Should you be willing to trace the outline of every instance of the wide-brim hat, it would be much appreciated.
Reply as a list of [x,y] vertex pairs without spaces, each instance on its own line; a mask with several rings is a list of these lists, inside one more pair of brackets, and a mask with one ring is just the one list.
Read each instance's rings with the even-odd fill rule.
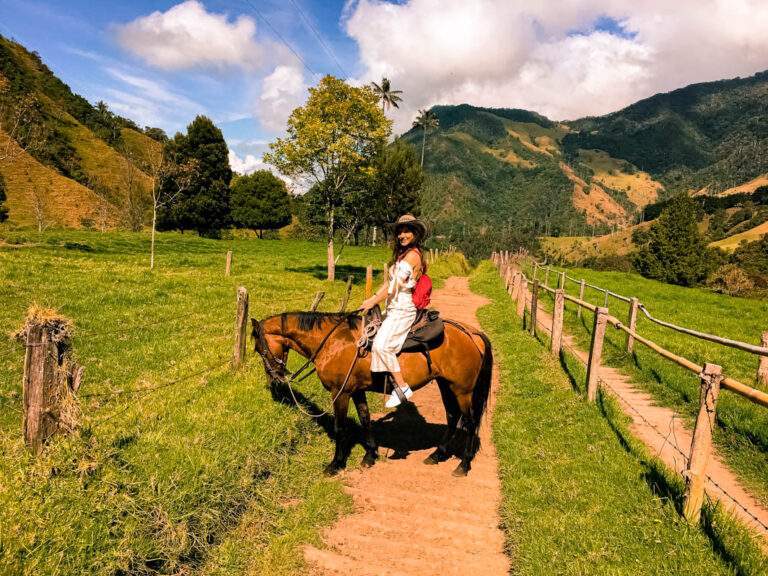
[[395,231],[401,227],[407,227],[411,229],[423,239],[427,236],[427,226],[420,220],[411,214],[405,214],[400,216],[396,222],[390,223],[390,227]]

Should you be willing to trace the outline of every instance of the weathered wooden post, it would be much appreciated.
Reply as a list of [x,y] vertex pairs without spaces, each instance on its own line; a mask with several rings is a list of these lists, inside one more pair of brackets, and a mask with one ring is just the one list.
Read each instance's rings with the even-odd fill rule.
[[555,291],[551,331],[551,343],[550,350],[553,356],[557,357],[560,353],[561,347],[563,324],[565,298],[564,297],[564,290],[560,288]]
[[526,277],[521,274],[520,283],[517,295],[517,304],[516,311],[518,316],[524,321],[525,310],[527,297],[527,287],[528,281]]
[[604,307],[608,307],[609,301],[609,292],[606,288],[604,291]]
[[[628,327],[630,331],[634,332],[636,329],[637,317],[637,313],[639,305],[639,299],[633,296],[630,300],[630,304],[628,320]],[[634,346],[634,336],[627,332],[626,345],[627,354],[632,354]]]
[[590,402],[594,402],[596,398],[599,381],[599,371],[601,366],[602,352],[609,311],[607,307],[598,307],[595,314],[590,350],[587,369],[586,383],[587,387],[587,397]]
[[683,511],[684,516],[689,523],[698,523],[700,516],[705,490],[707,465],[710,457],[712,441],[712,435],[715,424],[716,406],[722,379],[722,368],[718,365],[706,363],[700,376],[700,406],[695,424],[688,467],[685,473],[686,483]]
[[345,294],[340,305],[339,312],[344,312],[348,303],[351,294],[353,279],[354,279],[353,275],[349,275],[347,279]]
[[315,296],[310,308],[311,311],[316,311],[325,294],[326,293],[322,291],[318,291]]
[[[579,300],[583,301],[584,299],[585,287],[585,280],[582,278],[580,281],[579,296]],[[581,319],[582,311],[582,307],[578,305],[577,310],[577,318]]]
[[533,273],[532,280],[536,280],[537,278],[539,263],[534,261],[534,269]]
[[563,289],[565,288],[565,284],[566,276],[565,270],[560,273],[558,288]]
[[70,360],[71,324],[64,318],[47,313],[42,314],[37,311],[30,311],[24,326],[16,337],[24,341],[26,347],[22,382],[24,415],[23,432],[25,443],[38,455],[45,444],[55,433],[71,431],[77,426],[79,407],[74,395],[79,387],[83,372],[82,368]]
[[226,255],[225,276],[230,276],[231,271],[232,257],[232,250],[228,250]]
[[[756,378],[756,380],[759,385],[768,386],[768,356],[760,356],[759,361]],[[764,348],[768,348],[768,331],[764,331],[761,336],[761,346]]]
[[369,298],[372,294],[373,288],[373,269],[372,265],[368,265],[366,269],[365,292],[365,298]]
[[512,281],[513,271],[511,266],[507,265],[505,277],[505,290],[509,293],[511,286]]
[[537,312],[538,302],[539,282],[538,280],[534,280],[531,295],[530,325],[529,330],[531,335],[536,336]]
[[544,280],[544,286],[549,286],[549,279],[550,271],[550,267],[546,267],[546,272]]
[[232,362],[232,368],[237,369],[244,363],[247,338],[247,325],[249,314],[249,300],[247,288],[240,286],[237,291],[235,331],[235,337]]

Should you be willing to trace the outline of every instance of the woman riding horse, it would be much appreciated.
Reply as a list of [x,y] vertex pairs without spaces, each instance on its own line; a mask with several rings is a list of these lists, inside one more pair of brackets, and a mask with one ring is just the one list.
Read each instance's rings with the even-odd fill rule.
[[426,226],[412,215],[407,214],[400,217],[395,225],[395,237],[392,261],[388,270],[388,281],[383,284],[376,293],[364,301],[361,306],[363,314],[381,302],[386,300],[386,315],[373,341],[371,352],[371,372],[390,372],[400,391],[400,395],[395,388],[385,405],[389,408],[399,405],[403,399],[409,399],[413,393],[410,387],[404,380],[397,357],[417,316],[417,309],[412,299],[413,290],[419,278],[427,270],[422,255],[421,245],[426,233]]

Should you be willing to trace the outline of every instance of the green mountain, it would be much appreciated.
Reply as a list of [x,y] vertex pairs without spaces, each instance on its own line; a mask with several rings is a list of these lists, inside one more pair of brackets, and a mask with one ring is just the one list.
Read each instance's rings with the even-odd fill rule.
[[95,106],[71,91],[69,87],[54,75],[37,54],[29,51],[16,42],[0,36],[0,151],[0,176],[4,182],[11,223],[24,225],[80,227],[86,225],[109,227],[116,225],[138,226],[147,203],[150,183],[147,168],[150,160],[159,153],[161,144],[148,136],[131,121],[113,114],[102,104]]
[[[515,240],[538,236],[571,236],[612,231],[641,220],[644,207],[681,191],[715,194],[750,193],[767,182],[768,156],[768,71],[749,78],[698,84],[649,98],[609,115],[566,122],[554,122],[534,112],[515,109],[491,109],[466,105],[433,107],[441,126],[426,135],[425,168],[430,176],[424,200],[424,215],[436,223],[437,234],[459,243],[464,235]],[[424,133],[416,127],[402,137],[420,149]]]

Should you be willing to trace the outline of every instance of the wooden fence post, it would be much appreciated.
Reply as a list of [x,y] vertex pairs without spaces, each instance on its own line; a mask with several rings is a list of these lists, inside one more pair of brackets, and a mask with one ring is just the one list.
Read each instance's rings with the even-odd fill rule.
[[[637,314],[639,303],[639,299],[633,296],[630,300],[630,304],[628,320],[628,328],[633,332],[636,330]],[[626,344],[626,349],[628,354],[632,354],[634,346],[634,338],[631,334],[627,333]]]
[[[760,356],[756,378],[758,385],[768,386],[768,357],[764,356]],[[764,331],[761,336],[761,346],[768,349],[768,331]]]
[[517,314],[520,318],[524,320],[525,309],[527,296],[527,284],[528,282],[524,275],[521,272],[519,288],[517,294],[517,305],[516,310]]
[[716,406],[722,379],[722,368],[714,364],[706,363],[700,376],[700,406],[695,424],[688,467],[685,474],[686,482],[683,511],[684,516],[689,523],[698,523],[700,516],[705,490],[707,465],[710,457],[712,441],[712,434],[715,423]]
[[507,265],[505,279],[505,288],[508,293],[509,293],[510,287],[511,285],[513,272],[511,266]]
[[606,288],[606,290],[604,290],[604,307],[608,307],[609,299],[609,292]]
[[560,273],[559,283],[558,288],[563,289],[565,288],[565,284],[566,276],[565,270]]
[[[580,281],[579,296],[579,300],[583,301],[584,299],[585,287],[585,280],[582,278]],[[577,310],[577,318],[581,319],[582,311],[582,307],[578,305]]]
[[555,292],[551,332],[551,344],[550,348],[551,352],[555,357],[559,356],[561,347],[565,299],[564,296],[564,290],[560,288],[555,291]]
[[249,314],[249,300],[247,288],[240,286],[237,291],[237,307],[235,325],[235,338],[232,362],[232,366],[235,370],[244,363],[247,338],[247,326]]
[[531,295],[530,325],[529,329],[532,336],[536,336],[537,314],[538,300],[539,284],[539,280],[533,280],[533,287]]
[[230,276],[231,271],[232,257],[232,251],[228,250],[226,255],[225,276]]
[[325,294],[326,293],[322,291],[318,291],[315,296],[310,308],[311,311],[316,311]]
[[521,277],[521,272],[516,270],[513,274],[512,281],[509,292],[510,297],[514,300],[518,299],[517,298],[517,294],[519,290],[519,285]]
[[601,365],[602,352],[604,339],[607,323],[607,319],[609,311],[607,307],[598,307],[595,314],[590,350],[587,369],[586,383],[587,387],[587,397],[590,402],[594,402],[596,398],[599,381],[599,372]]
[[539,265],[538,262],[534,262],[534,269],[533,273],[532,280],[536,280],[537,278],[538,269]]
[[61,324],[57,325],[58,320],[36,318],[28,318],[22,334],[26,345],[22,383],[24,416],[23,423],[23,436],[26,444],[38,455],[45,444],[55,433],[70,431],[76,427],[79,408],[73,395],[79,387],[84,368],[70,361],[70,352],[69,329],[66,320],[61,319]]
[[372,294],[373,286],[373,269],[372,265],[368,265],[366,269],[365,292],[365,298],[369,298]]
[[549,279],[550,271],[550,267],[546,267],[546,272],[543,285],[549,287]]
[[344,312],[348,303],[351,294],[352,288],[353,279],[354,279],[353,275],[349,275],[347,279],[346,288],[345,294],[340,305],[339,312]]

